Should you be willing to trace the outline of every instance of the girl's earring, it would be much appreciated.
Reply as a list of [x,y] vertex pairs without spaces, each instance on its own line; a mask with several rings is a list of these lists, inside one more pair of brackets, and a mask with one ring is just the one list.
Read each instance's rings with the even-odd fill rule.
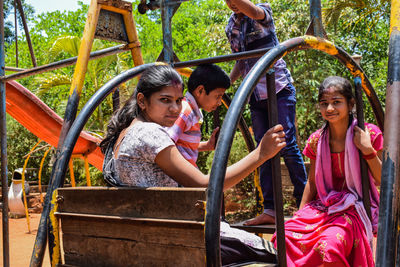
[[139,107],[143,112],[145,110],[145,106],[143,102],[138,102]]

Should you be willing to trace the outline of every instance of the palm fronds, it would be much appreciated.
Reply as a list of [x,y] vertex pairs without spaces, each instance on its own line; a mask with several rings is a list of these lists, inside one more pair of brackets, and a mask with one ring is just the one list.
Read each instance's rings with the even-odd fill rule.
[[380,19],[387,17],[390,6],[390,0],[328,0],[327,3],[327,7],[323,8],[323,13],[325,21],[327,25],[333,25],[334,27],[338,24],[341,19],[345,21],[346,27],[353,27],[357,25],[360,21],[366,21],[368,26],[368,30],[370,30],[378,23]]

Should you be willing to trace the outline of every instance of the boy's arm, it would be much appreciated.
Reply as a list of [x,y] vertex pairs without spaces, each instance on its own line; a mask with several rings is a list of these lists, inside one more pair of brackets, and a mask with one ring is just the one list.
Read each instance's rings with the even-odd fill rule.
[[263,9],[255,5],[255,4],[248,0],[230,0],[231,4],[233,4],[236,8],[240,10],[240,12],[252,19],[257,20],[264,20],[266,15]]
[[210,151],[215,149],[217,138],[217,134],[219,130],[219,127],[215,128],[217,129],[214,129],[210,138],[208,141],[204,141],[200,142],[198,147],[198,151]]

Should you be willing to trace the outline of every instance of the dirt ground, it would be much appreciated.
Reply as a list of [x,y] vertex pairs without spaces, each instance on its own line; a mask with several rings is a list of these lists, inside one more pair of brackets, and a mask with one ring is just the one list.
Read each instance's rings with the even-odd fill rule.
[[[9,222],[10,258],[10,267],[24,267],[29,266],[30,261],[38,227],[40,219],[40,214],[30,214],[30,223],[31,233],[28,233],[28,229],[27,222],[26,218],[22,218],[16,219],[9,218]],[[0,236],[0,248],[1,246],[0,255],[0,265],[3,266],[3,260],[2,227],[1,225]],[[45,256],[43,262],[43,267],[50,267],[50,264],[47,247],[46,249]],[[3,224],[1,219],[0,224]]]

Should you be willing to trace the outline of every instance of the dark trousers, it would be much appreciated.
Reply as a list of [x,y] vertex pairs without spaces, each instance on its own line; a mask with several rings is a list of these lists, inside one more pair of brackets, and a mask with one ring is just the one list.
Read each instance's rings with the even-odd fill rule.
[[[297,144],[295,123],[296,107],[295,87],[291,84],[289,84],[277,94],[278,120],[283,127],[286,135],[286,147],[281,150],[280,154],[283,158],[289,172],[291,180],[294,186],[294,192],[293,194],[296,199],[297,207],[300,204],[307,178],[304,162]],[[250,100],[250,106],[251,116],[255,138],[258,144],[267,130],[269,129],[268,110],[267,100],[256,101],[253,93]],[[271,161],[269,160],[260,167],[260,179],[264,202],[264,209],[274,210],[272,179]]]

